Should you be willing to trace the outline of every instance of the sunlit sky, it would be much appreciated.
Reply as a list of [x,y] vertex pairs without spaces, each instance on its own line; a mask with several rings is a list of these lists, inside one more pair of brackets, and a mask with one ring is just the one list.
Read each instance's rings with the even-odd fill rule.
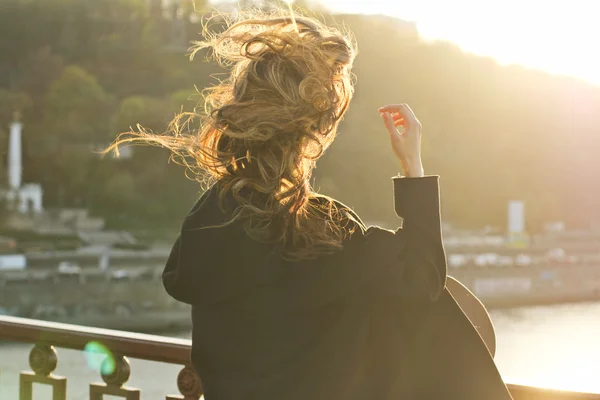
[[[518,64],[547,71],[551,73],[572,76],[600,85],[600,0],[570,0],[566,1],[552,0],[321,0],[317,1],[332,10],[352,13],[385,14],[416,22],[418,30],[424,38],[448,40],[455,43],[466,51],[495,58],[502,64]],[[389,43],[391,50],[394,43]]]

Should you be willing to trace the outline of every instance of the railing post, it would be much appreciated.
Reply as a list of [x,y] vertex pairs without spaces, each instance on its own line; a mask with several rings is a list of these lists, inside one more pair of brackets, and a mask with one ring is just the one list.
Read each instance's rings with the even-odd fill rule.
[[167,395],[166,400],[198,400],[203,393],[201,381],[194,369],[190,366],[185,366],[178,375],[177,380],[177,385],[180,392],[183,396],[176,395],[168,396]]
[[57,366],[58,359],[56,351],[53,346],[36,344],[29,353],[29,364],[33,372],[25,371],[20,373],[20,391],[19,400],[31,400],[33,393],[33,384],[36,383],[46,384],[52,386],[52,400],[66,400],[66,387],[67,379],[63,377],[51,375]]
[[[109,369],[109,363],[113,362],[111,355],[108,355],[101,364],[101,376],[105,384],[95,383],[90,384],[90,400],[102,400],[104,395],[108,395],[121,397],[127,400],[140,400],[140,389],[122,387],[129,379],[131,371],[129,362],[127,358],[123,356],[115,356],[113,365]],[[107,369],[112,371],[106,374]]]

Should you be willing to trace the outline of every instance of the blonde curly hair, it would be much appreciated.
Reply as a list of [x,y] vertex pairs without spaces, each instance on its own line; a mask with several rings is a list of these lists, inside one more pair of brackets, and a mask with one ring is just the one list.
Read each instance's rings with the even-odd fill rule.
[[[118,150],[118,144],[139,141],[165,147],[202,182],[215,181],[222,209],[226,195],[232,195],[237,204],[229,222],[241,221],[245,232],[256,241],[274,243],[286,259],[308,259],[341,248],[343,239],[352,231],[352,213],[340,207],[331,199],[314,192],[310,184],[311,175],[317,161],[335,138],[338,125],[347,109],[353,94],[352,66],[357,50],[351,37],[310,17],[286,15],[283,10],[266,11],[248,10],[237,14],[237,18],[226,17],[223,31],[214,32],[205,24],[202,41],[193,43],[191,58],[201,49],[208,49],[210,57],[231,72],[227,78],[204,90],[204,110],[180,114],[171,123],[167,134],[155,135],[142,129],[120,135],[108,150]],[[195,117],[200,119],[200,129],[191,131],[186,128]]]

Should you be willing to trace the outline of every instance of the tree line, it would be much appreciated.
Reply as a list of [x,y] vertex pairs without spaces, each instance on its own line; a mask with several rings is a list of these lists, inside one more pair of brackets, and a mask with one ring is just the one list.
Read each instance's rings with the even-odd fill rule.
[[[422,42],[412,24],[384,16],[324,15],[325,19],[349,26],[356,36],[360,51],[354,71],[357,77],[356,96],[342,125],[338,139],[317,166],[315,186],[356,209],[368,221],[393,225],[396,221],[392,206],[390,177],[399,173],[376,108],[390,102],[409,102],[424,125],[425,172],[441,175],[443,212],[446,220],[460,227],[505,226],[507,200],[525,200],[530,230],[539,230],[545,221],[562,220],[573,226],[586,226],[600,215],[596,200],[600,194],[600,88],[571,78],[559,77],[520,67],[502,67],[491,59],[469,55],[451,44]],[[186,178],[181,168],[168,162],[169,154],[159,149],[138,147],[128,159],[99,158],[97,151],[136,123],[160,133],[176,113],[196,106],[195,88],[207,87],[221,70],[215,65],[186,59],[185,52],[189,42],[199,37],[201,13],[211,4],[180,2],[178,8],[162,9],[159,1],[131,0],[106,0],[95,2],[84,0],[3,0],[0,23],[5,34],[0,35],[0,141],[6,144],[9,123],[15,110],[22,112],[24,125],[24,180],[43,184],[45,207],[85,207],[106,218],[110,226],[177,227],[201,189]],[[2,183],[6,183],[5,159],[0,167]]]

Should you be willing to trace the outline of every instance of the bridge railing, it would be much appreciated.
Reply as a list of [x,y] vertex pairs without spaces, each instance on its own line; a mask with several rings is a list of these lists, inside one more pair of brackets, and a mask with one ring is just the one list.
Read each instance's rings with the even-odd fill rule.
[[181,365],[182,368],[177,378],[177,384],[180,394],[167,396],[165,400],[186,399],[184,400],[199,399],[202,394],[202,388],[200,380],[190,365],[190,354],[191,342],[188,340],[102,329],[6,316],[0,316],[0,340],[5,340],[23,343],[29,343],[33,345],[29,354],[30,371],[22,371],[19,375],[19,400],[32,400],[33,383],[51,385],[53,394],[51,400],[67,400],[67,378],[58,376],[53,373],[57,366],[58,360],[57,348],[71,349],[94,353],[104,358],[100,366],[100,377],[104,383],[89,383],[89,400],[101,400],[104,395],[116,396],[129,400],[140,400],[141,389],[125,386],[131,374],[130,364],[128,358],[132,358]]
[[[133,333],[4,316],[0,316],[0,340],[5,340],[32,344],[29,359],[30,370],[19,372],[19,400],[32,400],[33,383],[48,385],[52,387],[52,400],[67,400],[67,378],[55,375],[58,359],[57,347],[95,353],[104,357],[100,369],[100,377],[104,383],[89,383],[89,400],[101,400],[104,395],[116,396],[129,400],[140,400],[141,389],[125,386],[131,374],[129,358],[169,363],[182,366],[177,378],[177,384],[180,394],[166,396],[166,400],[185,399],[183,400],[199,399],[202,394],[201,381],[190,365],[191,340]],[[508,384],[515,400],[600,400],[600,394],[559,391],[528,386]],[[153,378],[162,379],[158,376]]]

